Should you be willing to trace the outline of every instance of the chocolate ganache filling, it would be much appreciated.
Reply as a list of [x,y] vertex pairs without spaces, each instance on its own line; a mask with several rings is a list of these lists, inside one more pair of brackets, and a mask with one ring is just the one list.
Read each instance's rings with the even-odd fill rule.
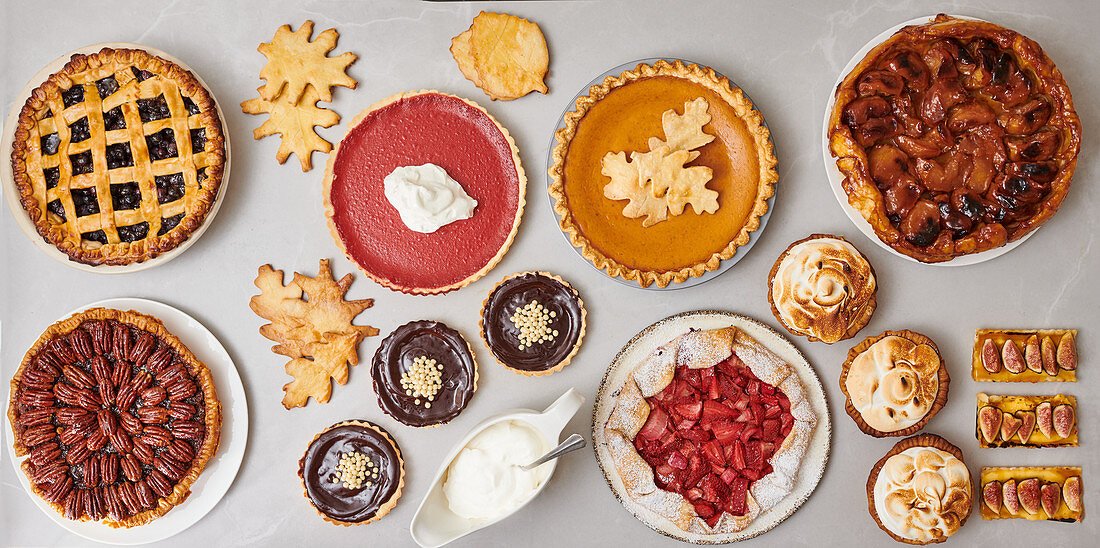
[[[583,329],[583,318],[579,296],[573,289],[550,277],[537,273],[528,273],[503,281],[490,295],[482,312],[483,335],[492,353],[504,364],[513,368],[528,371],[543,371],[554,367],[568,358],[573,351]],[[516,312],[534,301],[553,316],[546,319],[546,327],[550,333],[557,333],[549,340],[528,344],[521,340],[522,330],[512,319]]]
[[[392,498],[400,486],[402,465],[396,443],[378,431],[359,424],[336,425],[321,433],[310,445],[300,461],[299,476],[303,479],[306,491],[313,505],[324,514],[338,521],[354,523],[365,521],[375,516],[384,504]],[[339,466],[342,455],[357,453],[367,457],[378,470],[376,478],[368,474],[369,480],[353,488],[342,480]]]
[[[459,332],[440,322],[430,321],[414,321],[399,327],[383,340],[373,359],[372,372],[374,388],[378,396],[380,406],[385,412],[406,425],[421,427],[442,424],[454,418],[466,407],[476,388],[476,364],[468,344]],[[430,387],[425,393],[418,390]]]

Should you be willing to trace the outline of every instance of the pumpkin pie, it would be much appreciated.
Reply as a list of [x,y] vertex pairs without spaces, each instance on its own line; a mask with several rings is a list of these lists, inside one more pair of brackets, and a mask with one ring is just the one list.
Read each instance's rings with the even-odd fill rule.
[[[360,113],[349,125],[346,134],[329,158],[324,181],[323,198],[331,234],[343,252],[371,278],[388,289],[413,294],[439,294],[463,287],[486,274],[505,255],[516,233],[524,209],[526,178],[515,143],[506,129],[474,101],[434,91],[403,92],[381,100]],[[393,186],[395,177],[401,185]]]
[[[721,260],[730,259],[760,225],[759,218],[766,212],[778,178],[773,146],[762,116],[740,89],[708,67],[660,60],[652,64],[643,64],[591,87],[564,117],[565,127],[557,131],[549,189],[560,226],[584,257],[612,277],[618,276],[645,286],[665,287],[717,269]],[[636,185],[637,195],[626,200],[622,183]],[[673,134],[672,130],[683,130],[685,135]]]

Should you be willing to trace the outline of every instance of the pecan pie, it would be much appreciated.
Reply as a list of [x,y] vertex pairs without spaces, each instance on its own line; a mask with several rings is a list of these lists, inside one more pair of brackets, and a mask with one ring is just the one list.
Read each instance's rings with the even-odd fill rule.
[[941,14],[926,24],[905,27],[874,49],[847,75],[836,90],[836,101],[828,123],[831,150],[845,179],[842,185],[850,203],[870,224],[880,239],[897,251],[924,262],[938,262],[991,249],[1021,238],[1055,215],[1068,191],[1079,151],[1082,128],[1064,77],[1038,44],[1016,32],[991,23],[953,18]]
[[20,113],[13,142],[12,169],[22,205],[44,239],[77,262],[93,265],[125,265],[144,261],[177,247],[202,225],[215,200],[222,178],[225,159],[225,137],[212,97],[191,73],[171,62],[142,50],[105,48],[96,53],[75,56],[31,93]]
[[739,329],[731,328],[686,332],[658,348],[636,367],[621,390],[604,429],[612,459],[632,500],[664,517],[684,531],[704,535],[743,531],[757,516],[780,503],[794,488],[800,463],[818,420],[795,370],[774,353]]
[[190,488],[218,448],[221,423],[220,407],[209,370],[158,319],[135,312],[95,307],[51,325],[26,354],[12,381],[8,416],[15,434],[15,455],[28,456],[21,465],[36,493],[68,519],[100,521],[115,528],[144,525],[166,513],[189,496]]

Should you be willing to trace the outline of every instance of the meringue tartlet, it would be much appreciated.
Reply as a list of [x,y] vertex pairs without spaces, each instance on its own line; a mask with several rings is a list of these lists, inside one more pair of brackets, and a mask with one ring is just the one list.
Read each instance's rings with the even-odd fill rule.
[[946,403],[950,379],[937,347],[929,337],[908,330],[890,331],[868,338],[850,350],[840,376],[840,386],[847,399],[845,409],[864,433],[877,437],[910,435],[920,430]]
[[899,542],[918,545],[943,542],[958,531],[970,514],[972,505],[972,488],[971,477],[960,449],[939,436],[927,433],[899,441],[871,470],[867,483],[868,510],[881,529]]
[[768,298],[775,316],[790,333],[806,336],[812,341],[820,341],[830,344],[853,337],[868,323],[876,307],[877,283],[874,270],[864,255],[844,238],[825,234],[815,234],[791,244],[775,263],[770,273]]

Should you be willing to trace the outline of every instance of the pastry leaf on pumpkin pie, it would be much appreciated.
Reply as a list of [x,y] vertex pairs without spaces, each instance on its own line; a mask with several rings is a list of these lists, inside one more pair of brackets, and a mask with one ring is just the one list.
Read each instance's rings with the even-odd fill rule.
[[275,352],[293,358],[286,366],[286,371],[296,379],[284,386],[285,396],[283,402],[286,408],[305,406],[310,395],[323,404],[328,401],[331,393],[331,379],[340,384],[346,383],[348,376],[348,365],[358,365],[357,346],[363,338],[379,334],[376,328],[351,324],[356,316],[373,305],[373,298],[350,301],[343,299],[352,281],[352,274],[346,275],[337,282],[333,279],[328,260],[321,260],[318,275],[312,278],[296,272],[289,284],[283,286],[283,272],[268,265],[261,266],[254,284],[262,291],[250,300],[250,306],[256,314],[273,322],[260,327],[260,334],[279,343],[271,349]]
[[612,180],[604,186],[604,196],[610,199],[630,201],[623,209],[623,215],[629,218],[644,217],[643,226],[648,227],[667,219],[669,214],[680,215],[689,203],[697,214],[714,212],[718,209],[717,192],[706,188],[705,184],[713,177],[711,168],[704,166],[685,167],[686,164],[696,159],[700,153],[692,150],[711,142],[715,138],[701,130],[710,120],[707,101],[700,97],[685,104],[684,115],[677,115],[673,108],[661,115],[665,141],[653,136],[649,141],[650,152],[631,152],[629,162],[624,152],[610,152],[602,159],[602,173]]

